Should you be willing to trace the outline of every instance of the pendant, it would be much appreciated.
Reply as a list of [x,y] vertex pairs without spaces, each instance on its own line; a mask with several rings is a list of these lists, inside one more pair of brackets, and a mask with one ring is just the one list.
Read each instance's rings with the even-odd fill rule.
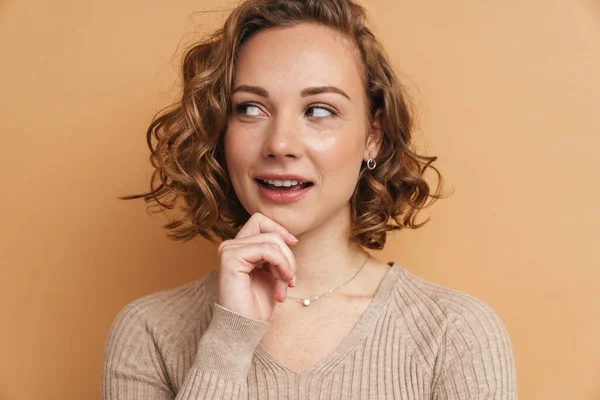
[[303,305],[306,307],[310,306],[311,302],[309,299],[304,299],[303,301]]

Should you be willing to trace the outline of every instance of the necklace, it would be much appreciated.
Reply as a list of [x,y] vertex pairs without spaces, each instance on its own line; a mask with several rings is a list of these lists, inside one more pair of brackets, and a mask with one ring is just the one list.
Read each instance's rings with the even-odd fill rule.
[[306,307],[310,306],[311,303],[321,298],[325,297],[338,290],[353,280],[360,272],[363,269],[370,257],[370,254],[368,254],[367,257],[361,266],[357,271],[351,278],[341,285],[324,293],[314,297],[310,299],[291,296],[286,296],[288,298],[301,303]]

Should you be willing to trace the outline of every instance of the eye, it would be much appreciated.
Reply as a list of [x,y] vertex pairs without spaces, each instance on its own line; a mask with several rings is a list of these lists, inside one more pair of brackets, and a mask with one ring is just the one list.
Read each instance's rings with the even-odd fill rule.
[[306,114],[308,117],[317,118],[325,118],[330,117],[336,115],[336,114],[333,110],[328,107],[327,107],[320,105],[318,106],[312,106],[307,109]]
[[252,116],[259,116],[263,113],[261,109],[257,106],[253,104],[244,103],[235,105],[235,112],[236,114]]

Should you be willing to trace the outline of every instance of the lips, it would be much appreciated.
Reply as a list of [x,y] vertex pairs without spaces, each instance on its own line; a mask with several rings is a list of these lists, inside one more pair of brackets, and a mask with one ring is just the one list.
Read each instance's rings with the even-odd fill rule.
[[291,203],[299,201],[303,197],[312,189],[313,183],[307,179],[297,176],[283,176],[263,176],[254,179],[257,183],[261,197],[266,200],[277,203]]
[[299,175],[291,174],[266,173],[255,176],[255,180],[262,186],[270,188],[276,190],[284,190],[287,188],[292,188],[299,189],[308,187],[314,185],[310,179]]

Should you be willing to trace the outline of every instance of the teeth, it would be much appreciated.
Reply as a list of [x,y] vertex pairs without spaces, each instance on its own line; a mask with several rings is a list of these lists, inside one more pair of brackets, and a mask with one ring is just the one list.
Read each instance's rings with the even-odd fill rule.
[[301,182],[294,180],[263,180],[263,181],[268,183],[277,187],[286,187],[295,186],[299,184]]

